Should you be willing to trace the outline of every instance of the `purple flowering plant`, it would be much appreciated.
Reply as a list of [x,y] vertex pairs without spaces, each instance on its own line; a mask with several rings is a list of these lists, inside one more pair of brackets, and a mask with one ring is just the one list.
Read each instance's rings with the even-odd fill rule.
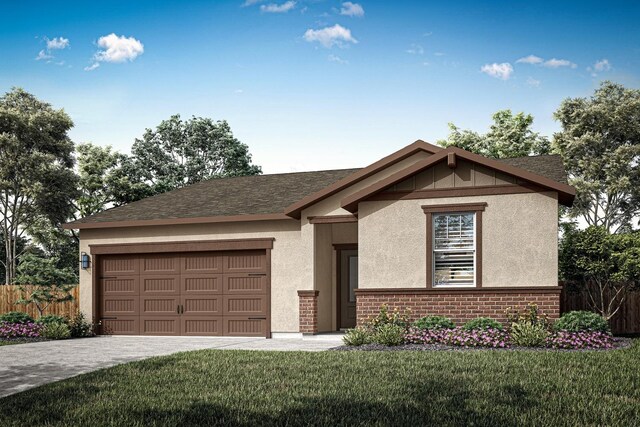
[[29,338],[40,338],[43,330],[43,325],[32,322],[20,323],[0,322],[0,339]]

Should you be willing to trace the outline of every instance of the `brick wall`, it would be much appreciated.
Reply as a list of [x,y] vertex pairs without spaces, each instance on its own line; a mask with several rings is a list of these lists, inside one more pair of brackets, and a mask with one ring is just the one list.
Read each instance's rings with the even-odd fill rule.
[[299,302],[299,332],[306,334],[317,334],[318,330],[318,307],[317,298],[320,291],[306,290],[298,290]]
[[356,289],[357,321],[358,325],[365,323],[379,312],[381,305],[387,304],[390,310],[397,308],[401,310],[410,309],[410,319],[414,320],[427,315],[441,315],[449,318],[459,325],[471,319],[478,317],[490,317],[503,323],[507,321],[505,313],[506,307],[523,308],[529,303],[535,303],[542,314],[546,314],[550,318],[558,318],[560,313],[560,287],[542,287],[538,288],[496,288],[443,290],[421,289]]

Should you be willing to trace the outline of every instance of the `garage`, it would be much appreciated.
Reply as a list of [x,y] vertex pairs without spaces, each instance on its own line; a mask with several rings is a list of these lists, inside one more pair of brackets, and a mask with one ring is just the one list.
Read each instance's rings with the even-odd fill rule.
[[[270,297],[269,249],[211,251],[205,250],[186,252],[162,252],[142,253],[146,248],[125,248],[118,254],[116,249],[99,251],[93,248],[92,252],[108,252],[95,256],[94,262],[97,266],[95,279],[96,311],[102,334],[125,335],[259,336],[269,336]],[[146,249],[163,250],[162,245]],[[170,249],[176,245],[168,245],[164,249]],[[199,249],[208,247],[200,245]]]

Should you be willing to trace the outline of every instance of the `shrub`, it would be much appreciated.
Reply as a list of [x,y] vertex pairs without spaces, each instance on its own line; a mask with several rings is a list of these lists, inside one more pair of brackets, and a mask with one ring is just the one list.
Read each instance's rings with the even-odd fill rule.
[[604,333],[608,333],[610,331],[607,323],[603,317],[595,313],[587,311],[572,311],[562,315],[555,323],[553,327],[555,331],[567,331],[571,332],[590,331],[596,331]]
[[71,334],[69,326],[65,323],[52,322],[48,324],[44,325],[44,328],[42,332],[42,335],[47,338],[55,340],[65,339],[70,338]]
[[343,338],[343,342],[348,346],[359,346],[373,342],[372,341],[372,333],[369,329],[362,327],[357,327],[352,329],[347,330]]
[[384,325],[390,324],[398,326],[405,328],[409,325],[409,310],[405,310],[404,312],[400,312],[396,307],[391,314],[389,312],[387,304],[383,304],[380,309],[379,314],[369,322],[369,326],[376,329]]
[[534,323],[528,320],[512,323],[511,326],[510,336],[512,344],[525,347],[535,347],[544,346],[549,333],[546,327],[543,323]]
[[442,344],[446,342],[446,336],[450,333],[450,329],[440,328],[427,329],[413,326],[408,329],[408,330],[405,336],[405,340],[407,343],[418,344],[435,344],[440,343]]
[[45,315],[40,317],[40,318],[35,322],[40,324],[47,325],[54,323],[62,323],[67,324],[68,320],[64,317],[59,315],[49,314],[50,315]]
[[373,341],[376,343],[387,346],[397,346],[403,344],[406,330],[405,327],[395,324],[391,323],[387,323],[379,326],[375,331],[373,335]]
[[462,328],[467,331],[482,330],[493,329],[500,330],[504,329],[500,323],[493,319],[485,317],[479,317],[469,321],[464,324]]
[[414,322],[412,326],[415,328],[426,330],[439,329],[452,329],[456,327],[453,321],[443,316],[427,316],[419,319]]
[[41,336],[43,326],[32,322],[22,323],[16,323],[0,321],[0,339],[27,338],[37,338]]
[[508,320],[510,324],[517,323],[528,323],[534,325],[540,325],[546,329],[548,329],[549,323],[547,316],[539,314],[538,306],[533,303],[529,303],[526,307],[522,312],[517,309],[515,309],[508,307],[505,311]]
[[33,323],[34,319],[26,313],[14,311],[8,312],[4,314],[0,315],[0,322],[17,323]]
[[78,312],[69,322],[71,337],[90,337],[95,335],[94,329],[94,325],[90,322],[88,322],[82,312]]
[[598,331],[581,331],[577,332],[561,331],[552,333],[547,339],[546,342],[547,347],[558,349],[610,349],[614,347],[614,342],[611,334]]

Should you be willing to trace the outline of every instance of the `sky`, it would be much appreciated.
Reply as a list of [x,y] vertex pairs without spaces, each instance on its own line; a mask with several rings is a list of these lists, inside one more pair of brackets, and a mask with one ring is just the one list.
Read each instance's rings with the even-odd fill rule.
[[344,1],[299,0],[165,1],[52,2],[0,0],[0,94],[17,86],[66,111],[76,124],[69,134],[76,143],[90,142],[128,152],[134,140],[172,115],[208,117],[228,121],[236,137],[249,146],[253,159],[267,173],[362,167],[420,138],[432,143],[447,136],[449,122],[480,132],[487,131],[493,113],[503,108],[534,115],[534,130],[549,136],[560,129],[552,115],[564,98],[589,96],[603,79],[638,88],[640,81],[640,1],[490,1]]

